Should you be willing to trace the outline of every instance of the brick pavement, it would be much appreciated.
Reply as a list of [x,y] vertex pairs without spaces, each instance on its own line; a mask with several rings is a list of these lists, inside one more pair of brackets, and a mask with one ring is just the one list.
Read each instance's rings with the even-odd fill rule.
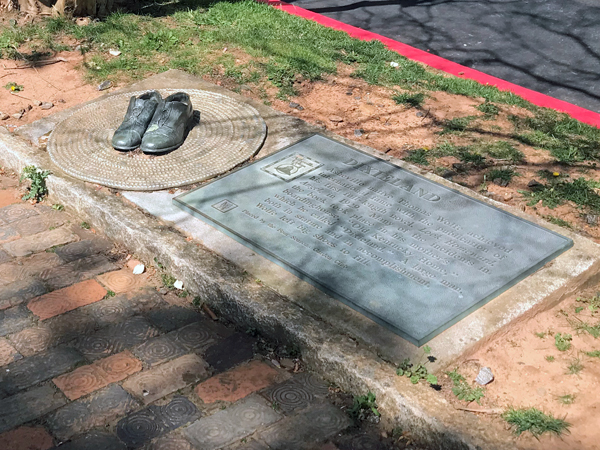
[[188,300],[171,293],[161,296],[148,273],[135,276],[109,242],[78,225],[78,221],[45,205],[22,203],[13,178],[0,175],[0,450],[32,450],[112,450],[138,448],[147,450],[276,449],[338,450],[386,448],[373,432],[366,441],[364,433],[354,429],[348,415],[331,401],[327,384],[317,376],[278,367],[257,351],[256,338],[205,316]]

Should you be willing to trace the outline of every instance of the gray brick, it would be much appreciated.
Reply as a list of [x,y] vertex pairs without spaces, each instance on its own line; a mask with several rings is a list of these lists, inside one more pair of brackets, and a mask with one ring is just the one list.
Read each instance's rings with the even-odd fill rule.
[[85,432],[95,427],[104,426],[106,422],[111,421],[118,417],[129,413],[138,407],[139,403],[118,385],[112,385],[83,399],[77,400],[69,404],[58,410],[47,418],[47,423],[49,428],[54,435],[60,439],[68,439],[75,435]]
[[112,249],[112,245],[108,240],[97,238],[99,239],[87,239],[77,242],[71,243],[56,249],[56,253],[61,259],[67,263],[87,257],[100,253],[104,253],[109,251]]
[[109,271],[115,270],[119,267],[102,255],[92,255],[63,265],[45,270],[39,274],[39,278],[45,282],[52,290],[60,289],[85,280]]
[[0,209],[0,219],[6,223],[10,223],[34,216],[39,215],[39,213],[32,207],[28,205],[24,204],[14,204],[1,208]]
[[44,385],[1,400],[0,401],[0,434],[17,426],[38,418],[58,408],[66,403],[65,397],[54,389],[51,385]]
[[14,227],[10,226],[3,226],[1,227],[0,228],[0,243],[4,244],[18,239],[21,237],[19,233]]
[[6,367],[7,370],[0,373],[0,390],[4,390],[9,396],[39,383],[64,373],[70,370],[78,364],[84,361],[83,357],[80,353],[73,349],[67,348],[55,348],[45,353],[29,357],[11,364]]
[[77,239],[77,236],[67,229],[65,228],[59,228],[49,231],[47,231],[30,236],[24,237],[16,241],[3,244],[3,249],[8,253],[14,256],[21,257],[30,255],[34,253],[41,252],[54,246],[68,243]]
[[320,405],[313,405],[294,416],[287,417],[280,422],[265,430],[258,433],[257,438],[266,443],[272,450],[307,449],[311,449],[316,444],[343,430],[351,425],[351,421],[345,413],[338,408],[330,404],[322,404]]
[[186,348],[180,344],[171,336],[161,336],[149,340],[133,348],[132,351],[136,356],[149,366],[151,367],[176,358],[185,355],[187,352]]
[[236,333],[218,342],[207,349],[204,355],[204,360],[218,372],[223,372],[252,358],[254,354],[254,345],[256,340],[247,335],[240,333]]
[[29,310],[23,305],[15,306],[15,307],[3,310],[0,310],[0,336],[4,336],[10,334],[15,333],[33,324],[33,316]]
[[164,331],[168,332],[182,327],[191,323],[198,322],[204,320],[204,317],[194,309],[178,306],[170,306],[170,307],[149,312],[147,316],[153,324]]
[[0,289],[0,310],[19,304],[41,295],[45,294],[47,290],[44,284],[39,280],[31,278],[26,278],[12,283],[5,286]]
[[12,258],[12,256],[11,256],[4,251],[2,250],[0,250],[0,264],[2,264],[11,260]]
[[194,450],[190,443],[184,438],[175,433],[170,433],[170,434],[160,437],[156,439],[152,442],[144,447],[144,450]]
[[[226,409],[204,418],[200,419],[185,429],[184,433],[193,445],[204,450],[215,450],[228,445],[249,435],[266,426],[279,420],[283,417],[277,412],[260,397],[256,395],[251,395]],[[288,450],[295,447],[288,447]]]
[[276,403],[281,409],[286,414],[298,409],[302,409],[313,403],[317,403],[321,400],[325,399],[329,391],[327,384],[320,378],[315,375],[306,372],[294,375],[291,379],[270,387],[261,393],[271,404]]
[[108,433],[94,431],[53,448],[50,450],[125,450],[128,448],[117,437]]
[[121,322],[137,314],[144,313],[154,308],[166,305],[168,304],[154,291],[139,294],[132,298],[124,295],[106,299],[81,308],[84,311],[95,319],[100,326],[106,326]]

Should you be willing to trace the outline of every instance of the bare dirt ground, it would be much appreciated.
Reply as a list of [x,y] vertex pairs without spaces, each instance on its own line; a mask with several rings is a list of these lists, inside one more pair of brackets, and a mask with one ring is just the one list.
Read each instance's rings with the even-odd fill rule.
[[[588,357],[584,352],[600,349],[599,342],[587,333],[574,330],[577,320],[590,320],[590,311],[586,309],[576,315],[575,308],[581,304],[572,297],[551,310],[539,314],[530,320],[511,327],[501,336],[489,343],[470,359],[459,363],[458,369],[470,382],[481,366],[491,366],[496,378],[487,388],[481,409],[534,406],[558,417],[565,417],[572,424],[571,434],[560,438],[543,436],[539,442],[527,434],[520,438],[525,446],[547,450],[554,449],[591,450],[600,449],[600,429],[597,417],[600,407],[600,358]],[[440,136],[443,121],[459,117],[483,115],[475,108],[483,101],[441,92],[431,92],[420,110],[397,104],[391,99],[394,92],[388,88],[370,85],[362,80],[350,77],[351,67],[341,66],[338,74],[313,83],[298,78],[298,96],[285,101],[276,98],[276,89],[266,84],[240,86],[214,73],[207,80],[240,91],[243,95],[271,104],[274,108],[393,156],[404,158],[414,149],[429,149],[446,140],[460,146],[473,140],[464,133]],[[85,84],[82,68],[83,56],[77,52],[63,52],[59,56],[69,60],[36,69],[12,69],[16,61],[0,60],[1,86],[12,80],[25,87],[18,97],[0,88],[0,111],[10,115],[26,110],[21,119],[9,118],[0,123],[12,130],[16,127],[101,95],[94,85]],[[575,205],[567,204],[551,210],[540,205],[528,206],[527,201],[519,191],[526,190],[529,180],[538,179],[537,172],[543,169],[576,179],[582,172],[589,178],[600,179],[600,173],[595,167],[558,165],[548,153],[513,141],[514,145],[525,154],[524,163],[510,167],[520,174],[505,188],[483,180],[483,172],[456,173],[452,180],[530,213],[544,217],[552,216],[569,222],[574,230],[600,242],[600,228],[589,222]],[[477,122],[481,134],[492,140],[509,140],[514,128],[507,117],[512,113],[523,117],[529,113],[518,107],[502,106],[497,120]],[[556,332],[573,334],[571,349],[562,353],[553,345]],[[444,156],[427,168],[438,173],[451,169],[458,159]],[[452,395],[449,382],[442,374],[443,394],[457,406],[466,406]],[[574,374],[569,374],[566,368],[578,358],[585,368]],[[55,104],[50,110],[43,110],[35,105],[34,100]],[[499,415],[478,412],[484,420],[501,421]],[[595,294],[595,288],[579,295],[590,298]],[[564,395],[573,395],[572,403],[565,404],[565,399]],[[543,339],[534,333],[545,333]],[[473,403],[468,407],[481,408]]]

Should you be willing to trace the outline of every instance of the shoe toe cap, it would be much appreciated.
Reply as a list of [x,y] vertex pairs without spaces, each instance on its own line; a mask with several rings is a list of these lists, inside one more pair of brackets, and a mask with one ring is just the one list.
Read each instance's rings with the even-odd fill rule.
[[113,135],[112,142],[113,147],[119,149],[134,149],[138,147],[141,143],[141,139],[140,134],[132,130],[122,132],[117,132]]

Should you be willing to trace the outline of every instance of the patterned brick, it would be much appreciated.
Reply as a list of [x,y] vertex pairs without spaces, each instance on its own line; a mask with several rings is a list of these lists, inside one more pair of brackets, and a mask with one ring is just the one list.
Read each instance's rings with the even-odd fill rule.
[[26,204],[15,204],[1,208],[0,209],[0,219],[6,223],[10,223],[27,218],[38,215],[40,214],[31,206]]
[[42,416],[58,408],[66,403],[66,400],[62,394],[54,390],[53,386],[47,385],[43,385],[15,395],[2,400],[2,408],[0,408],[0,433],[3,433],[11,429]]
[[19,240],[3,244],[3,247],[6,252],[14,256],[21,257],[31,255],[31,254],[41,252],[54,246],[68,243],[77,239],[77,236],[67,229],[65,228],[60,228],[48,231],[19,239]]
[[[200,419],[185,429],[184,433],[193,445],[204,450],[215,450],[233,443],[255,432],[260,428],[267,426],[281,419],[281,415],[277,412],[260,397],[256,395],[252,395],[233,405],[210,416]],[[286,450],[296,447],[290,446]]]
[[0,338],[0,367],[1,367],[16,361],[22,359],[22,355],[20,355],[14,347],[4,338]]
[[120,381],[137,372],[142,371],[142,365],[128,350],[95,362],[87,366],[80,367],[69,373],[65,374],[53,379],[56,386],[71,400],[75,400],[83,396],[100,389],[114,382]]
[[66,288],[51,292],[29,302],[28,308],[42,320],[50,318],[85,305],[93,303],[102,299],[106,294],[106,290],[94,280],[88,280]]
[[33,324],[32,316],[29,311],[22,305],[0,311],[0,336],[5,336],[9,334],[17,332]]
[[27,219],[22,220],[14,222],[10,225],[12,227],[23,237],[29,236],[43,232],[48,231],[49,227],[44,219],[42,215],[33,220]]
[[0,208],[3,208],[9,205],[15,204],[20,202],[20,195],[18,190],[13,188],[8,188],[0,190]]
[[140,317],[133,317],[125,321],[100,330],[93,334],[88,336],[83,336],[76,341],[76,346],[89,359],[95,359],[112,354],[120,352],[126,349],[142,343],[148,339],[158,335],[159,331],[150,325],[148,321]]
[[180,344],[171,336],[161,336],[149,340],[135,347],[132,351],[136,355],[145,363],[150,367],[154,366],[175,358],[185,355],[187,352],[186,348]]
[[98,328],[95,319],[79,309],[77,309],[61,315],[53,317],[44,321],[52,333],[53,338],[52,343],[56,345],[70,341],[82,335],[91,334]]
[[337,447],[333,447],[340,450],[385,450],[389,448],[387,445],[382,442],[377,435],[370,434],[362,432],[357,433],[346,434],[336,438]]
[[345,413],[338,408],[330,404],[323,404],[319,405],[314,405],[304,410],[299,414],[288,417],[264,431],[258,433],[257,438],[266,443],[272,450],[287,450],[292,448],[300,450],[304,449],[309,450],[316,444],[343,430],[351,425],[351,421]]
[[96,320],[100,326],[104,326],[123,321],[137,314],[144,313],[152,309],[166,304],[155,291],[152,291],[129,298],[123,295],[109,298],[83,308],[82,309]]
[[223,449],[225,450],[270,450],[266,445],[257,441],[253,439],[251,439],[243,442],[234,444]]
[[0,389],[11,395],[70,370],[78,364],[84,361],[83,356],[75,350],[70,348],[55,348],[45,353],[33,356],[13,363],[7,367],[7,371],[1,375],[0,382]]
[[11,450],[47,450],[53,446],[53,439],[43,427],[37,427],[23,426],[7,432],[0,435],[0,449]]
[[145,277],[138,275],[134,275],[129,269],[122,269],[122,270],[106,273],[97,277],[98,280],[108,289],[116,293],[136,292],[145,285]]
[[7,254],[5,251],[1,250],[0,251],[0,264],[2,264],[9,261],[13,258],[12,256]]
[[0,310],[13,306],[14,306],[38,296],[45,294],[47,290],[44,284],[38,280],[30,278],[27,278],[22,280],[17,281],[5,286],[0,289]]
[[98,238],[96,239],[87,239],[72,243],[66,245],[57,249],[56,253],[61,259],[67,263],[87,257],[100,253],[104,253],[110,251],[112,248],[112,244],[104,239]]
[[270,403],[275,404],[285,413],[290,413],[297,409],[301,409],[326,398],[329,391],[327,384],[321,378],[309,373],[302,373],[293,376],[291,379],[273,386],[261,393]]
[[232,335],[233,331],[221,325],[203,319],[203,320],[191,324],[170,333],[175,339],[189,351],[200,353],[204,352],[207,348],[216,343],[217,339],[227,337]]
[[241,333],[236,333],[218,342],[207,349],[204,356],[205,361],[218,372],[225,371],[241,363],[252,359],[254,352],[255,339]]
[[153,324],[164,331],[169,332],[195,322],[199,322],[205,320],[203,316],[194,309],[178,306],[169,306],[169,307],[149,312],[147,316]]
[[65,406],[54,413],[47,419],[47,423],[52,433],[60,439],[64,440],[78,434],[83,433],[95,427],[102,426],[106,423],[126,414],[137,408],[138,404],[133,398],[118,385],[112,385],[85,398],[77,400]]
[[123,387],[128,391],[147,404],[194,383],[208,378],[207,365],[201,358],[196,355],[186,355],[174,360],[148,370],[139,373],[132,376],[123,383]]
[[199,384],[195,390],[196,393],[204,403],[213,403],[217,401],[223,401],[234,402],[247,396],[252,393],[262,389],[276,382],[279,374],[275,369],[264,363],[259,361],[253,361],[211,378]]
[[55,267],[62,263],[62,261],[56,254],[46,252],[34,255],[28,258],[10,262],[0,265],[0,285],[6,285],[23,279],[36,277],[41,272],[46,269]]
[[43,324],[33,327],[24,329],[18,333],[8,336],[9,339],[16,349],[24,356],[30,356],[46,350],[52,346],[56,340],[56,338],[50,328]]
[[3,244],[11,242],[19,239],[21,236],[15,228],[11,226],[7,225],[5,226],[0,227],[0,244]]
[[198,418],[199,412],[195,405],[183,396],[176,396],[167,404],[162,406],[152,405],[127,417],[123,418],[117,425],[117,434],[122,441],[129,447],[134,448],[138,448],[154,439],[178,428]]
[[179,436],[174,433],[169,434],[158,438],[146,446],[145,445],[144,450],[194,450],[190,443],[184,438]]
[[45,282],[51,289],[59,289],[88,279],[105,272],[115,270],[117,266],[102,255],[94,255],[85,257],[57,267],[46,269],[39,274],[39,278]]
[[127,450],[126,445],[120,441],[117,437],[111,434],[97,431],[93,431],[88,434],[79,437],[71,441],[63,443],[60,446],[54,447],[50,450]]

